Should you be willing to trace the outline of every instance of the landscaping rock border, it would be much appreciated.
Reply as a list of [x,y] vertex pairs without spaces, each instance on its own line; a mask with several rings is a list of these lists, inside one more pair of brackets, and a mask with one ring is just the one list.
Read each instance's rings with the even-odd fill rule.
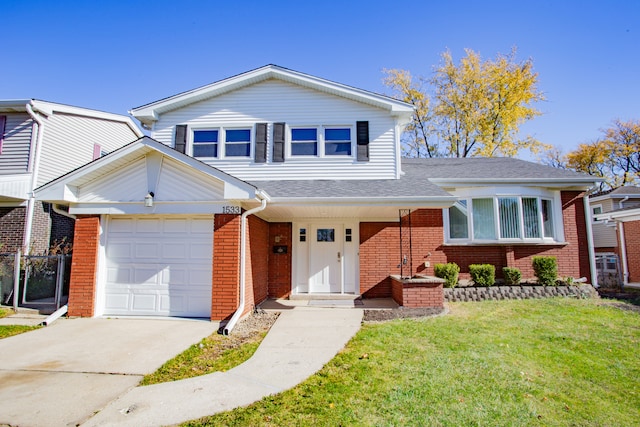
[[592,285],[588,284],[583,284],[572,286],[543,286],[533,285],[476,287],[444,288],[444,297],[446,302],[467,301],[499,300],[518,299],[527,299],[557,297],[590,298],[598,298],[598,293]]

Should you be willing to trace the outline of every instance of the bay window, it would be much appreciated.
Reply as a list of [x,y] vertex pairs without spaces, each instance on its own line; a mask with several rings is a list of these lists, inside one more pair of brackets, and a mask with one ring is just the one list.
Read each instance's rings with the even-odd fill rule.
[[493,196],[491,197],[477,197],[461,198],[450,208],[446,210],[447,234],[447,240],[453,242],[518,242],[555,241],[556,237],[553,215],[553,202],[552,198],[520,196]]

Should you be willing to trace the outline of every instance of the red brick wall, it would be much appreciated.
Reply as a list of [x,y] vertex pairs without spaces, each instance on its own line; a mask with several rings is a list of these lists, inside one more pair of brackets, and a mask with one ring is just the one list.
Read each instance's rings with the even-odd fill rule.
[[24,232],[24,226],[26,207],[0,207],[0,251],[5,252],[14,252],[21,248]]
[[[566,245],[503,245],[483,246],[443,245],[444,240],[442,210],[438,209],[413,211],[411,215],[412,261],[414,274],[434,275],[433,267],[435,263],[455,262],[461,267],[460,279],[469,279],[468,265],[476,263],[488,263],[496,266],[496,276],[501,279],[503,267],[508,266],[520,268],[524,278],[533,278],[532,257],[536,255],[555,256],[558,260],[558,272],[560,276],[585,277],[591,281],[583,201],[581,192],[562,192],[561,196],[564,228]],[[400,274],[399,223],[364,223],[360,223],[360,291],[364,297],[392,297],[390,274]],[[425,267],[425,261],[429,261],[430,267]]]
[[245,296],[245,309],[243,314],[249,312],[254,307],[266,299],[268,294],[269,258],[269,224],[265,221],[254,215],[250,215],[247,219],[248,224],[246,271]]
[[444,306],[444,293],[442,284],[405,284],[396,280],[392,280],[392,295],[394,300],[400,305],[407,308],[439,307],[440,308]]
[[627,266],[629,274],[629,282],[637,283],[640,282],[640,221],[630,221],[623,224],[627,259]]
[[79,217],[76,221],[74,242],[76,242],[74,249],[71,270],[69,296],[68,306],[69,316],[92,317],[95,313],[96,284],[98,260],[100,221],[99,217]]
[[240,245],[240,215],[222,214],[215,214],[214,219],[214,243],[212,272],[212,299],[211,320],[228,320],[238,307],[239,299],[238,291],[239,277]]
[[52,221],[50,216],[52,210],[50,204],[38,201],[34,203],[33,219],[29,251],[32,254],[47,254],[50,246],[50,234]]
[[[269,223],[269,239],[268,243],[269,249],[268,294],[270,298],[286,298],[291,294],[292,280],[291,274],[292,270],[292,223]],[[287,247],[287,252],[282,254],[277,254],[272,252],[272,246],[276,245]],[[276,237],[279,237],[279,242],[276,242]]]

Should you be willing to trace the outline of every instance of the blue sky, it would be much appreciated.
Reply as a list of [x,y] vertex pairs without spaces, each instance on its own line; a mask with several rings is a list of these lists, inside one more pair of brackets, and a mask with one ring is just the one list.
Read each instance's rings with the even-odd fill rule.
[[375,92],[388,93],[382,82],[384,68],[402,68],[429,77],[442,52],[449,48],[457,62],[464,54],[464,48],[471,48],[488,60],[517,46],[519,61],[531,57],[547,100],[537,106],[544,114],[522,128],[543,142],[562,147],[565,152],[600,136],[600,131],[616,119],[640,119],[640,2],[636,0],[532,1],[332,1],[161,1],[30,1],[0,0],[0,12],[4,39],[0,81],[0,99],[35,98],[124,114],[131,108],[271,63]]

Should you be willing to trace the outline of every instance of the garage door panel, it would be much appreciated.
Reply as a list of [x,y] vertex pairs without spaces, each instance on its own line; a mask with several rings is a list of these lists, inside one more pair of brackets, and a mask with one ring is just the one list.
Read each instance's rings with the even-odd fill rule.
[[213,228],[213,224],[210,220],[198,219],[190,222],[190,230],[192,234],[196,234],[211,235]]
[[186,233],[188,230],[188,221],[184,219],[168,219],[163,223],[164,233]]
[[138,260],[147,259],[152,261],[157,262],[160,252],[159,247],[159,243],[151,242],[134,242],[135,252],[135,259]]
[[137,219],[135,229],[137,233],[152,233],[156,234],[162,231],[162,226],[161,222],[154,218],[145,219],[143,218],[141,219]]
[[211,247],[213,242],[209,243],[191,243],[189,247],[189,258],[196,260],[209,261],[207,262],[211,263],[212,256]]
[[107,283],[131,283],[133,275],[133,269],[120,266],[118,267],[112,267],[107,269]]
[[184,260],[186,263],[188,260],[188,250],[187,252],[188,245],[182,241],[178,242],[169,242],[163,243],[162,248],[162,259],[171,260]]
[[[179,286],[187,286],[189,285],[187,272],[187,268],[182,267],[172,266],[172,268],[163,270],[161,283],[164,285]],[[210,286],[211,281],[208,285]]]
[[115,259],[131,259],[131,244],[127,242],[114,242],[108,246],[106,253],[108,258]]
[[163,217],[142,218],[136,217],[118,217],[110,219],[106,239],[107,268],[105,292],[105,315],[150,315],[196,317],[210,317],[211,294],[213,237],[213,218]]
[[132,307],[131,307],[134,312],[147,311],[157,311],[158,307],[157,300],[158,296],[154,294],[149,294],[133,293],[132,296]]

